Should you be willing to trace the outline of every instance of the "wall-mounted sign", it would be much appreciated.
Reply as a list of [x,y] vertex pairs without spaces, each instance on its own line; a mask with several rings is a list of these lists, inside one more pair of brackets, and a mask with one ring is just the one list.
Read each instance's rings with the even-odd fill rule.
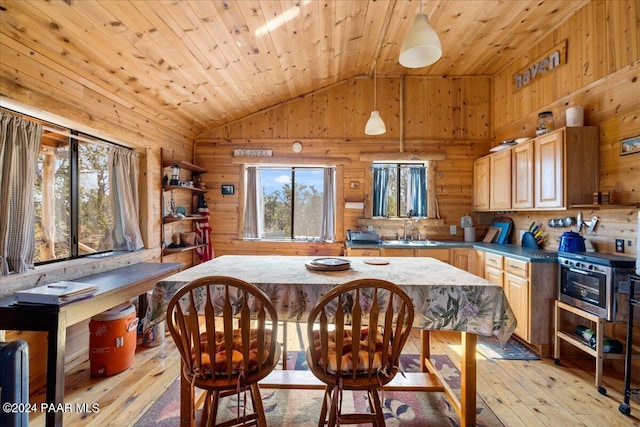
[[538,58],[531,64],[515,73],[514,80],[515,91],[517,91],[534,80],[542,77],[548,72],[566,63],[567,40],[564,40],[544,55]]
[[260,149],[234,149],[233,153],[234,157],[272,157],[272,150]]

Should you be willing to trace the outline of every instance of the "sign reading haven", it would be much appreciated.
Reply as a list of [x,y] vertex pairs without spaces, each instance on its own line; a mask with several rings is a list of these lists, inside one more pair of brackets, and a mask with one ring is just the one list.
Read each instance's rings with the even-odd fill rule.
[[530,83],[535,79],[543,76],[548,72],[562,65],[566,64],[566,60],[567,40],[564,40],[545,55],[536,59],[533,63],[515,73],[514,78],[514,83],[516,91]]

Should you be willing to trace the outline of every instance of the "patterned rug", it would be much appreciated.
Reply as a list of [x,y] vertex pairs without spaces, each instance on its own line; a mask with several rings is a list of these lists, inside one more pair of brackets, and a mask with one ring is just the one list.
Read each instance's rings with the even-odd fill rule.
[[512,336],[503,347],[496,337],[490,336],[492,337],[477,335],[477,352],[489,359],[518,360],[540,360],[540,357]]
[[[386,422],[386,426],[427,427],[459,426],[459,418],[442,393],[390,392],[384,392],[382,396]],[[261,392],[268,425],[290,427],[317,426],[323,395],[322,390],[285,390],[263,389]],[[143,415],[135,424],[136,427],[171,427],[179,425],[180,404],[179,399],[179,379],[176,379],[160,398]],[[433,355],[432,360],[446,382],[455,390],[460,390],[460,373],[451,360],[445,355]],[[478,394],[477,399],[477,426],[488,427],[504,427],[504,425],[491,410]],[[343,412],[365,411],[367,407],[366,396],[357,392],[344,391],[343,396]],[[219,421],[234,418],[237,413],[238,398],[242,399],[242,394],[227,397],[222,400],[218,417]],[[304,352],[288,352],[287,365],[288,369],[307,369]],[[417,355],[401,355],[401,368],[406,372],[416,372],[419,367]],[[201,411],[195,416],[198,423]]]

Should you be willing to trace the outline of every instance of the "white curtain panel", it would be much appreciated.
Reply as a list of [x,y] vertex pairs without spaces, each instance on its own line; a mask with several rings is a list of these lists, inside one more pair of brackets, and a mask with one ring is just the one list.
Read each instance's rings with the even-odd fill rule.
[[109,147],[110,180],[111,196],[114,215],[114,250],[127,251],[134,251],[140,249],[144,246],[139,225],[139,198],[138,194],[139,156],[132,150],[119,147]]
[[38,154],[40,147],[42,132],[42,126],[37,123],[0,111],[0,264],[0,275],[7,275],[11,272],[22,273],[34,268],[33,260],[35,247],[35,220],[34,189]]
[[245,201],[244,224],[243,234],[245,238],[261,238],[263,229],[262,212],[263,212],[262,199],[261,184],[259,172],[255,166],[249,166],[246,171],[246,197]]
[[322,226],[321,237],[323,241],[334,240],[335,236],[335,177],[335,168],[324,168],[323,197]]

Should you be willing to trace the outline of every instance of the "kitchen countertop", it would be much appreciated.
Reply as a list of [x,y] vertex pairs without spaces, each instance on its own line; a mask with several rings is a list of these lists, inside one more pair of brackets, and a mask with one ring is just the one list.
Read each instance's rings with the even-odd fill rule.
[[507,256],[524,261],[530,262],[543,263],[547,262],[552,263],[557,262],[557,252],[540,249],[532,249],[512,244],[503,244],[476,242],[450,241],[440,241],[429,244],[420,242],[406,243],[399,241],[365,242],[357,242],[347,241],[344,245],[348,248],[360,248],[364,249],[377,248],[416,249],[414,248],[427,249],[464,248],[472,248]]

